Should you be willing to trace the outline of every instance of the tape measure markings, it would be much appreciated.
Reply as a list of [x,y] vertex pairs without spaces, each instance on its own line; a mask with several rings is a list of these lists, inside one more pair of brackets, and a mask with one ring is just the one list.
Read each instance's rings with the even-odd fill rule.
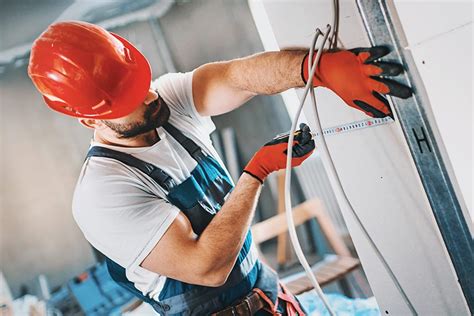
[[[353,122],[335,126],[323,129],[323,135],[331,135],[343,133],[351,131],[356,130],[367,128],[383,125],[395,122],[391,117],[385,117],[383,118],[374,118],[358,121]],[[313,135],[319,136],[319,133],[314,133]]]

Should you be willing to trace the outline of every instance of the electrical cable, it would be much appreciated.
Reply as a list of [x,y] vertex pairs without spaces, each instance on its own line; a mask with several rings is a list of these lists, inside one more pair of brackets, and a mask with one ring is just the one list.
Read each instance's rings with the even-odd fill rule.
[[[311,79],[309,79],[304,89],[303,95],[298,109],[293,120],[289,134],[285,175],[285,211],[288,224],[290,239],[296,254],[299,260],[316,291],[331,316],[335,315],[324,295],[320,286],[316,279],[312,270],[305,257],[298,239],[292,215],[291,196],[290,192],[291,180],[291,171],[292,149],[297,123],[309,91],[311,94],[311,100],[314,106],[316,133],[319,137],[321,142],[320,146],[322,154],[327,158],[329,170],[336,182],[336,190],[340,193],[347,208],[352,214],[361,230],[369,242],[375,253],[400,293],[413,315],[418,315],[412,304],[395,275],[366,229],[345,193],[340,179],[328,149],[326,141],[321,127],[314,90]],[[316,57],[312,65],[308,63],[309,74],[308,78],[312,78],[316,71],[322,52],[330,34],[331,34],[329,45],[335,47],[337,43],[337,35],[338,13],[339,9],[338,0],[333,1],[335,30],[331,31],[331,26],[327,25],[325,34],[318,28],[312,42],[309,53],[308,60],[313,60],[314,51],[319,36],[324,34],[323,39],[318,47]]]
[[333,18],[332,31],[330,36],[329,45],[329,49],[336,49],[338,36],[339,22],[339,0],[333,0]]
[[[350,210],[358,225],[369,242],[370,245],[388,273],[394,284],[397,288],[413,315],[417,314],[412,304],[395,275],[383,256],[375,243],[372,239],[349,200],[342,186],[342,184],[328,149],[327,143],[323,134],[318,112],[314,89],[310,89],[311,100],[314,107],[316,131],[320,135],[320,145],[321,150],[327,159],[330,172],[336,181],[337,185],[335,186],[337,190],[343,198],[343,201],[346,205],[348,210]],[[312,57],[311,51],[309,59]]]
[[[290,197],[291,173],[292,147],[294,137],[294,133],[296,129],[297,122],[302,110],[305,100],[310,89],[313,89],[312,84],[312,80],[308,80],[304,90],[303,97],[292,124],[289,136],[287,154],[285,181],[285,210],[288,227],[289,236],[296,254],[305,271],[318,295],[322,301],[331,316],[335,316],[336,314],[331,308],[323,293],[321,288],[314,275],[310,266],[305,257],[298,239],[295,226],[292,215],[291,196]],[[310,69],[310,74],[314,74],[325,44],[328,38],[331,27],[328,24],[326,32],[317,53],[316,58]],[[320,29],[317,29],[312,44],[312,53],[310,50],[310,59],[312,56],[317,40],[322,33]]]

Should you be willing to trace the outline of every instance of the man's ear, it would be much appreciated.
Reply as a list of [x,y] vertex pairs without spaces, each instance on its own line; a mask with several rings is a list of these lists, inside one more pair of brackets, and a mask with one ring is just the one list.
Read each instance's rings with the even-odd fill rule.
[[78,121],[84,126],[88,128],[95,129],[101,129],[105,127],[105,124],[102,123],[102,121],[93,119],[81,118],[79,118]]

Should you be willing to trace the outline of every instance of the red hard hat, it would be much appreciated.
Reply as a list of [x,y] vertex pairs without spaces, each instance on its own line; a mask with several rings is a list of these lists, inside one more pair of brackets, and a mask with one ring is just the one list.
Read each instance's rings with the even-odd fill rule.
[[31,52],[28,70],[28,74],[50,108],[70,116],[97,119],[112,119],[126,116],[135,110],[145,99],[151,84],[151,70],[148,61],[130,42],[115,34],[111,33],[100,27],[89,23],[76,21],[53,23],[34,42]]

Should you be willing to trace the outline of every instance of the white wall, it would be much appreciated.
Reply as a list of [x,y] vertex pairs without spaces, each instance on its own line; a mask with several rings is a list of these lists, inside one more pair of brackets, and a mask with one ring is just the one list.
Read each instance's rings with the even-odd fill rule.
[[[398,121],[390,124],[327,137],[328,145],[346,193],[352,205],[403,287],[419,314],[432,314],[467,315],[469,312],[455,273],[400,126]],[[462,116],[464,144],[459,152],[459,140],[446,147],[460,177],[459,184],[467,183],[462,192],[470,199],[472,168],[470,164],[471,159],[472,134],[468,133],[472,126],[471,116],[472,100],[472,77],[469,73],[472,31],[460,27],[456,45],[445,40],[446,48],[461,47],[452,56],[460,60],[464,56],[464,61],[447,64],[447,56],[440,57],[435,47],[429,47],[430,39],[418,45],[428,56],[422,59],[434,65],[431,72],[422,73],[423,77],[437,76],[435,86],[428,92],[431,101],[442,95],[442,100],[436,101],[443,110],[433,109],[438,124],[446,127],[440,129],[445,143],[459,136],[459,130],[452,128],[454,114],[444,114],[449,108],[441,106],[455,99],[458,116]],[[316,26],[323,28],[332,21],[331,1],[321,0],[317,1],[301,0],[291,2],[264,0],[260,1],[249,1],[258,28],[266,48],[279,48],[310,45]],[[406,305],[348,209],[342,208],[343,215],[382,313],[386,311],[391,314],[402,315],[411,314]],[[317,97],[323,128],[364,119],[364,114],[350,108],[331,92],[325,89],[317,89]],[[355,2],[340,0],[340,38],[342,46],[348,48],[370,45]],[[412,18],[417,22],[409,26],[417,30],[421,24],[433,25],[436,20],[459,19],[454,11],[467,9],[463,7],[458,9],[425,11],[413,7]],[[312,126],[312,112],[307,101],[305,115]],[[457,77],[452,84],[443,85],[451,73],[456,73]],[[432,73],[441,58],[446,63],[442,67],[453,67],[448,71],[441,67]],[[296,102],[286,97],[288,108],[295,108]],[[442,12],[441,16],[427,18],[428,13]],[[472,16],[467,15],[466,20],[472,24]],[[467,41],[466,46],[459,44],[460,40]],[[429,78],[424,84],[430,84]],[[445,26],[441,24],[442,33]],[[450,50],[442,53],[450,54]]]
[[471,223],[474,218],[474,210],[472,206],[473,188],[472,184],[473,136],[473,46],[473,3],[469,1],[416,1],[398,0],[394,2],[405,32],[407,43],[406,48],[410,50],[429,96],[431,107],[448,156],[455,175],[455,179],[462,194],[459,198],[463,199],[470,213]]

